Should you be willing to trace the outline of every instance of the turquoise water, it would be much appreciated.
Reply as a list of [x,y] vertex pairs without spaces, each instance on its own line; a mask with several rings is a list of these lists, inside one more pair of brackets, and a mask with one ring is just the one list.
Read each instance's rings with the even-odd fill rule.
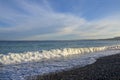
[[0,41],[0,80],[26,80],[26,78],[27,76],[42,75],[47,73],[59,71],[69,69],[78,66],[82,67],[93,63],[100,57],[116,54],[120,53],[120,40],[79,40],[75,41],[75,40],[73,41]]
[[20,53],[34,51],[48,50],[55,49],[71,48],[76,48],[95,47],[105,46],[118,45],[120,44],[120,40],[79,40],[75,41],[75,40],[73,41],[0,41],[0,54],[16,53]]

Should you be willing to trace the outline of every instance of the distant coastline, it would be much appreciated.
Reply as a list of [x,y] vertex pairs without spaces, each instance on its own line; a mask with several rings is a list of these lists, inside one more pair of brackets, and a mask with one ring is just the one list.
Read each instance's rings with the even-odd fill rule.
[[120,37],[113,37],[115,38],[111,38],[101,39],[97,39],[100,40],[120,40]]
[[115,38],[111,38],[109,39],[116,40],[120,40],[120,37],[113,37]]

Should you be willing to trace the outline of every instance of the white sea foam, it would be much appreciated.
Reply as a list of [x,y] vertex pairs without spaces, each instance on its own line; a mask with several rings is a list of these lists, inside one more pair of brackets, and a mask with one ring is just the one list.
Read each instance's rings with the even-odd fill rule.
[[48,50],[47,52],[47,50],[32,52],[17,53],[10,53],[6,55],[1,54],[0,57],[0,63],[4,65],[13,64],[17,64],[30,62],[34,62],[46,60],[56,58],[66,57],[71,55],[80,54],[86,54],[88,53],[101,51],[108,50],[113,50],[120,49],[120,45],[113,45],[115,46],[111,46],[97,47],[82,48],[71,48],[57,49]]
[[[29,78],[28,80],[32,80],[30,78],[34,78],[32,76],[36,75],[40,75],[47,74],[47,73],[59,71],[68,69],[79,66],[80,67],[94,63],[96,60],[97,59],[100,57],[111,55],[115,54],[120,53],[120,47],[119,45],[117,46],[100,47],[82,48],[74,48],[58,49],[46,51],[46,50],[38,52],[34,52],[18,53],[20,54],[14,53],[10,53],[7,55],[5,55],[1,54],[0,57],[1,63],[5,65],[2,68],[0,68],[0,80],[26,80],[27,76],[29,76]],[[7,65],[5,64],[17,64],[17,65]],[[15,61],[17,58],[19,61],[20,62]],[[17,56],[18,57],[14,59],[15,56]],[[3,60],[2,62],[3,58],[5,58],[4,61]],[[18,66],[18,64],[18,63],[22,63],[20,64]],[[39,62],[34,62],[37,61]],[[72,56],[69,56],[70,55]],[[58,58],[55,58],[56,57]],[[29,63],[30,62],[32,63]]]

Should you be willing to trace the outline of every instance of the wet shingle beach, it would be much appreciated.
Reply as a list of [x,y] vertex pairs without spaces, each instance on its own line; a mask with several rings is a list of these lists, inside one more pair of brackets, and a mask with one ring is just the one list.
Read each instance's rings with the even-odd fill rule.
[[59,72],[55,73],[47,74],[43,76],[38,76],[40,75],[32,77],[32,80],[120,80],[120,54],[115,54],[117,55],[113,55],[105,57],[100,58],[94,63],[90,65],[88,65],[84,67],[80,68],[76,68],[66,71]]

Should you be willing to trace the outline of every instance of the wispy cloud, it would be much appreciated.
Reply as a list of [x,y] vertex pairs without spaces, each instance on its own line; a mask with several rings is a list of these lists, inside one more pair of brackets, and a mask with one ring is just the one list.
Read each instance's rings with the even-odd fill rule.
[[[35,3],[31,2],[28,0],[23,0],[21,1],[17,0],[13,0],[16,5],[16,9],[14,9],[8,6],[3,5],[2,4],[0,8],[1,15],[0,17],[0,21],[3,21],[10,25],[11,26],[5,27],[0,26],[0,39],[17,40],[39,40],[58,39],[72,39],[91,38],[102,38],[114,36],[119,36],[120,32],[119,33],[120,27],[120,20],[119,15],[113,14],[105,17],[98,20],[93,20],[89,21],[84,18],[85,17],[76,16],[70,13],[61,13],[54,11],[47,0],[42,0],[41,4],[40,4],[36,2]],[[18,9],[18,8],[23,11],[24,12],[19,12]],[[3,9],[2,6],[4,6],[4,10]],[[1,12],[2,10],[4,11],[3,12]],[[8,13],[9,11],[9,15]]]

